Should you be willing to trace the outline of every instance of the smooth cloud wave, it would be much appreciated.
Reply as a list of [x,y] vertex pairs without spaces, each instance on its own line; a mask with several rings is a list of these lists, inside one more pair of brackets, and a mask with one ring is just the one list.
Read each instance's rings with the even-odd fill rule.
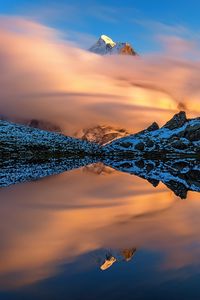
[[[199,83],[200,69],[200,63],[193,58],[198,52],[192,43],[177,38],[165,39],[167,46],[165,55],[157,54],[142,57],[116,56],[102,57],[77,48],[69,42],[62,39],[62,34],[55,30],[44,25],[20,18],[12,18],[0,17],[0,64],[1,68],[0,81],[0,113],[9,117],[20,118],[36,118],[56,123],[63,127],[66,133],[72,135],[77,129],[98,124],[105,124],[121,126],[136,131],[148,125],[155,120],[162,123],[179,109],[187,109],[189,116],[199,115],[200,107],[199,101],[200,91]],[[188,52],[193,55],[192,59],[188,57]]]

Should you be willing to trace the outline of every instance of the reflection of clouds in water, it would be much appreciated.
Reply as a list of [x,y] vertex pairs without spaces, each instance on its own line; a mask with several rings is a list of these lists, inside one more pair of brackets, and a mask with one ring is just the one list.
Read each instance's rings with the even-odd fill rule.
[[[176,201],[175,197],[160,184],[156,190],[141,179],[132,176],[116,173],[109,176],[95,176],[75,171],[65,174],[35,182],[1,190],[0,214],[1,224],[0,232],[1,236],[0,254],[1,258],[0,273],[1,286],[10,286],[15,281],[18,286],[56,274],[58,262],[74,260],[79,255],[102,247],[119,248],[126,248],[136,245],[140,248],[166,252],[165,267],[177,268],[184,265],[198,263],[199,250],[195,246],[188,252],[186,246],[199,241],[199,203],[197,194],[191,193],[187,202]],[[97,123],[106,123],[129,128],[137,131],[156,120],[161,124],[168,120],[177,108],[186,106],[190,114],[197,114],[200,110],[199,102],[200,90],[199,83],[200,67],[198,62],[157,56],[134,59],[129,57],[100,57],[73,47],[60,39],[59,35],[56,31],[42,25],[21,19],[9,19],[3,18],[0,22],[0,63],[1,67],[0,82],[0,108],[2,114],[43,119],[59,123],[64,126],[67,132],[74,132],[78,129]],[[183,44],[176,41],[176,48],[180,49]],[[19,275],[16,282],[16,271]],[[124,79],[118,79],[123,75]]]
[[[116,172],[108,176],[95,176],[94,174],[82,172],[77,170],[39,181],[16,186],[1,190],[0,216],[2,221],[0,232],[2,239],[0,250],[2,260],[0,272],[4,277],[1,281],[1,285],[9,286],[13,284],[13,274],[18,273],[18,280],[15,284],[22,285],[53,275],[58,271],[57,266],[61,261],[70,262],[80,255],[100,248],[125,249],[135,245],[140,248],[147,248],[152,250],[165,252],[167,256],[165,262],[167,267],[176,267],[175,257],[179,256],[179,263],[185,264],[192,263],[196,260],[197,250],[191,251],[194,255],[186,258],[185,250],[189,242],[197,240],[199,233],[198,226],[193,226],[193,220],[198,223],[197,215],[199,210],[199,205],[191,193],[190,198],[184,205],[161,185],[156,189],[147,184],[143,180],[136,177]],[[173,265],[170,263],[173,258]]]
[[[0,101],[1,113],[17,117],[42,119],[57,123],[64,127],[66,133],[73,133],[78,129],[100,123],[121,126],[130,129],[139,130],[155,120],[163,124],[179,107],[186,107],[191,115],[197,114],[200,109],[198,101],[200,95],[199,80],[200,67],[198,62],[184,58],[184,54],[193,47],[188,41],[176,40],[175,45],[173,40],[168,39],[167,46],[171,45],[172,51],[168,51],[164,57],[159,54],[151,57],[146,56],[142,57],[114,56],[102,57],[74,47],[69,43],[62,40],[59,32],[43,25],[19,18],[0,18],[1,27],[0,34],[0,62],[1,66],[0,83],[1,92]],[[143,113],[137,112],[140,107]]]

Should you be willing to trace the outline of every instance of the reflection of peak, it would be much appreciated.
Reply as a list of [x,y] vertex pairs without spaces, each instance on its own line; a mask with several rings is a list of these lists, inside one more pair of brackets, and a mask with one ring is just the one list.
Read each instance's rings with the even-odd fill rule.
[[115,42],[109,37],[105,35],[101,35],[101,36],[98,40],[89,50],[90,51],[98,54],[105,55],[110,54],[110,55],[114,54],[118,54],[133,55],[137,55],[135,51],[129,43],[119,42]]
[[98,175],[103,174],[103,175],[107,174],[111,174],[116,171],[114,169],[104,165],[102,162],[96,162],[98,163],[94,163],[84,167],[83,170],[83,171],[91,173]]
[[109,258],[105,259],[104,263],[100,266],[100,269],[104,271],[105,270],[109,268],[113,265],[113,263],[117,261],[115,257],[111,256],[112,257],[107,257]]
[[136,251],[136,248],[132,248],[130,249],[126,249],[122,250],[122,254],[124,257],[126,261],[130,261],[134,255]]
[[128,249],[118,250],[109,250],[103,249],[100,251],[98,251],[98,259],[100,262],[100,269],[102,270],[106,270],[112,266],[115,262],[119,262],[126,261],[126,262],[130,261],[133,257],[136,251],[136,248],[129,248],[131,249],[126,248]]

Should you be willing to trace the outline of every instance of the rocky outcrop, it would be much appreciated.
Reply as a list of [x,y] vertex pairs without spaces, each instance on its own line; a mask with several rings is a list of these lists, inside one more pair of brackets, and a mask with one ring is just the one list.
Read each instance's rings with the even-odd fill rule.
[[177,114],[160,129],[156,123],[154,123],[146,129],[136,134],[133,134],[116,140],[106,145],[104,148],[105,155],[115,156],[118,155],[129,156],[127,155],[149,157],[155,156],[157,157],[161,156],[164,157],[175,156],[179,155],[180,156],[200,155],[200,118],[190,119],[186,118],[185,112],[181,112]]
[[185,112],[182,111],[180,112],[179,113],[174,115],[172,119],[167,122],[162,128],[166,128],[172,130],[182,127],[187,121],[186,115]]
[[100,125],[96,125],[96,126],[88,128],[83,129],[78,132],[74,133],[76,137],[86,141],[93,142],[98,143],[96,144],[104,145],[107,143],[117,139],[125,136],[130,135],[130,131],[129,133],[126,129],[121,128],[117,128],[110,126]]

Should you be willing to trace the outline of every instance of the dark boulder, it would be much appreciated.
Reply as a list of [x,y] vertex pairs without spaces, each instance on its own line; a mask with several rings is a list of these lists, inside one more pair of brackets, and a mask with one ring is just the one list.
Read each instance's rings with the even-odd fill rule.
[[124,148],[129,148],[134,145],[130,142],[121,142],[119,145]]
[[143,151],[145,147],[145,146],[143,142],[139,142],[139,143],[135,145],[135,149],[141,151]]

